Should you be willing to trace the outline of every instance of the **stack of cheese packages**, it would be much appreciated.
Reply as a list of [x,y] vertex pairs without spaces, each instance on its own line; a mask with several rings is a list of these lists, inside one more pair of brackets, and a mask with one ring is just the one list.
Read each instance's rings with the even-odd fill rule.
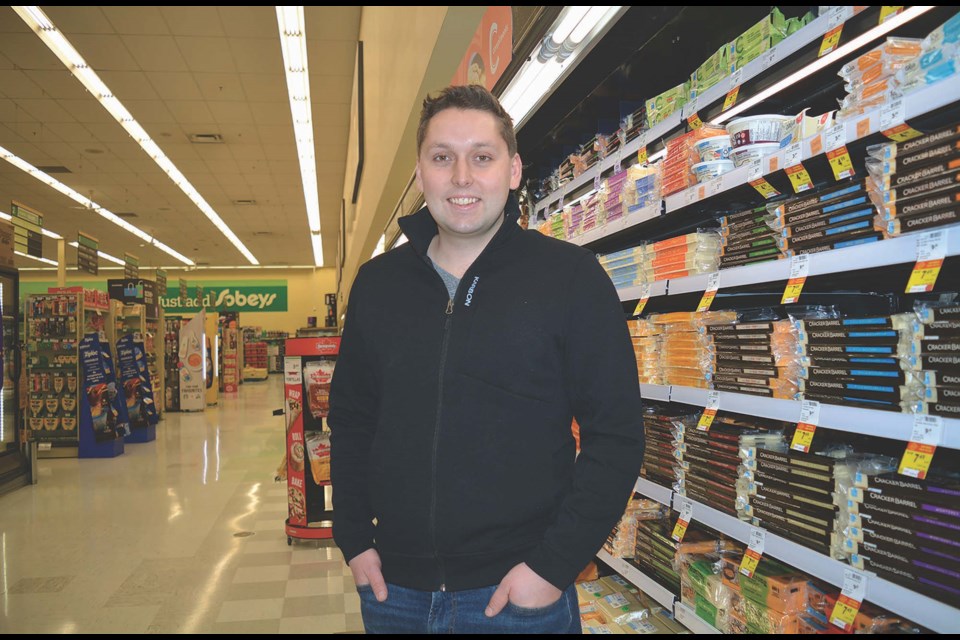
[[651,165],[633,165],[626,170],[626,178],[623,190],[623,202],[627,209],[627,213],[631,213],[640,209],[653,205],[658,204],[661,197],[661,163],[655,163]]
[[617,288],[621,288],[640,284],[716,271],[719,263],[720,238],[713,230],[696,232],[646,245],[642,245],[599,256],[598,259]]
[[614,575],[583,582],[578,582],[576,586],[583,632],[587,634],[606,634],[689,633],[655,602],[621,577]]
[[713,322],[703,328],[713,344],[714,364],[712,379],[714,389],[789,400],[798,399],[803,371],[798,352],[798,333],[794,324],[789,320],[750,319],[745,315],[739,322]]
[[641,473],[642,477],[658,485],[680,491],[679,481],[682,477],[679,465],[682,460],[683,433],[695,428],[700,414],[672,408],[660,408],[646,404],[644,414],[644,430],[646,438],[646,446]]
[[664,385],[664,380],[660,365],[660,357],[661,339],[663,332],[662,328],[647,319],[635,319],[628,322],[635,355],[637,361],[638,373],[641,384],[649,384]]
[[663,162],[662,192],[665,196],[681,191],[698,183],[697,179],[693,172],[693,165],[700,163],[701,159],[695,148],[696,143],[706,138],[727,135],[727,129],[711,125],[705,125],[699,128],[674,138],[666,143],[667,154]]
[[664,384],[700,388],[710,388],[709,380],[714,369],[715,361],[712,341],[704,328],[712,323],[731,322],[736,318],[735,312],[675,312],[651,315],[650,319],[661,331],[660,366],[663,376]]
[[719,218],[722,250],[719,262],[720,269],[779,259],[785,256],[779,245],[780,232],[769,224],[770,213],[766,207],[761,206],[729,214]]
[[838,74],[845,82],[846,95],[841,102],[837,118],[843,118],[859,115],[879,107],[886,103],[903,95],[903,90],[896,74],[908,63],[921,55],[921,39],[889,37],[884,43],[842,67]]
[[604,225],[622,218],[624,214],[624,190],[628,175],[627,171],[621,171],[604,180],[599,193],[599,207],[598,211],[599,219],[599,224]]

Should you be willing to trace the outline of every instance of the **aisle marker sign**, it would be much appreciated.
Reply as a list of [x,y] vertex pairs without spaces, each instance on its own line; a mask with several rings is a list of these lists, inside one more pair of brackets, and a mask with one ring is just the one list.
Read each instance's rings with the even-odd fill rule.
[[726,111],[736,104],[741,84],[742,84],[743,66],[734,72],[731,76],[729,84],[730,88],[726,95],[722,110],[722,111]]
[[850,156],[846,147],[846,130],[845,125],[841,123],[830,128],[826,133],[826,149],[828,159],[836,180],[840,180],[855,175]]
[[762,556],[765,545],[765,538],[766,532],[762,529],[755,527],[751,527],[749,542],[748,547],[743,556],[739,569],[740,573],[749,578],[752,578]]
[[781,300],[781,304],[791,304],[796,303],[800,296],[801,292],[809,273],[809,268],[810,254],[793,255],[791,262],[789,278],[783,296]]
[[128,253],[124,253],[124,277],[130,279],[134,279],[139,277],[139,258],[133,254]]
[[700,431],[709,431],[719,409],[720,402],[719,391],[708,391],[707,403],[703,413],[701,416],[696,428]]
[[692,519],[693,511],[693,503],[689,500],[685,498],[681,498],[680,514],[674,529],[672,533],[671,538],[677,542],[681,542]]
[[906,287],[905,293],[916,293],[929,292],[933,290],[941,268],[946,255],[947,241],[945,230],[939,230],[917,235],[917,260]]
[[649,283],[641,284],[641,290],[640,297],[633,312],[633,316],[640,316],[642,313],[650,297],[651,291],[650,292],[651,287]]
[[844,569],[844,581],[842,590],[830,618],[830,623],[843,630],[849,630],[852,626],[866,593],[866,574],[850,569]]
[[925,415],[915,415],[912,433],[898,470],[900,474],[919,479],[925,479],[930,467],[936,448],[942,443],[943,429],[943,421],[941,417]]
[[843,23],[831,29],[825,34],[819,50],[818,57],[822,57],[835,49],[839,43],[841,37],[841,33],[843,28]]
[[714,299],[719,288],[719,280],[720,276],[719,271],[709,274],[707,282],[706,289],[700,302],[697,308],[698,312],[708,311]]
[[791,443],[791,450],[808,453],[810,449],[816,429],[819,424],[820,414],[820,403],[816,401],[804,400],[801,407],[801,412],[799,421]]

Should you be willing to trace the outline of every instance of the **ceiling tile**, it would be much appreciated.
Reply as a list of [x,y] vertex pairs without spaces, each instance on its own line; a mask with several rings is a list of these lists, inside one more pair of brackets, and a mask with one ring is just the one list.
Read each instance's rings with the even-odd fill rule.
[[144,74],[138,71],[105,71],[100,74],[101,78],[110,89],[115,96],[123,102],[130,100],[158,100],[160,97]]
[[145,75],[159,95],[166,101],[190,101],[203,99],[203,95],[193,74],[188,72],[150,72]]
[[44,124],[49,123],[71,123],[76,121],[71,114],[59,105],[56,101],[48,99],[41,99],[37,100],[29,99],[21,99],[18,104],[24,109],[29,112],[39,122]]
[[216,122],[222,125],[237,124],[250,124],[254,123],[253,117],[249,108],[245,102],[208,101],[208,105],[215,118]]
[[225,36],[220,20],[220,10],[214,6],[181,6],[164,6],[159,8],[169,28],[170,33],[176,36]]
[[358,40],[362,10],[362,6],[310,6],[305,8],[305,18],[307,34],[309,39],[317,38],[323,40]]
[[169,36],[145,35],[132,36],[124,34],[123,40],[141,69],[148,72],[161,71],[187,71],[189,67],[181,54],[174,38]]
[[152,6],[110,6],[103,9],[107,18],[117,32],[123,34],[132,34],[140,36],[155,34],[161,35],[169,34],[170,30],[160,11],[160,7]]
[[218,37],[176,37],[175,39],[181,53],[192,71],[196,73],[234,73],[239,70],[232,56],[231,49],[226,38]]
[[311,92],[311,101],[317,103],[350,103],[352,98],[353,75],[328,75],[321,75],[312,69],[310,74]]
[[166,106],[165,103],[159,100],[125,100],[124,104],[133,116],[148,132],[152,136],[159,135],[163,128],[162,125],[175,123],[175,119]]
[[278,27],[275,8],[271,6],[253,6],[240,9],[233,7],[219,7],[221,22],[224,30],[228,36],[241,38],[248,37],[273,37],[278,35]]
[[0,70],[0,94],[7,98],[14,99],[39,99],[45,97],[44,89],[38,84],[30,79],[24,71],[19,70]]
[[107,35],[103,34],[93,35],[65,32],[66,36],[91,68],[99,74],[105,71],[134,71],[141,68],[122,37],[118,35]]
[[239,74],[235,73],[196,73],[195,78],[204,99],[208,101],[246,101],[246,95]]
[[86,99],[68,100],[60,100],[60,105],[69,112],[74,119],[78,122],[86,124],[93,124],[104,125],[115,122],[112,117],[100,103],[88,96]]
[[325,75],[353,75],[355,69],[357,44],[355,40],[314,40],[308,37],[307,48],[311,72],[319,72]]
[[90,132],[101,142],[111,144],[130,140],[129,135],[117,122],[107,124],[89,123],[85,125]]
[[74,122],[66,122],[64,123],[50,123],[44,126],[54,133],[57,137],[65,142],[76,143],[86,143],[85,146],[99,149],[103,148],[97,139],[84,125]]
[[[166,104],[168,108],[187,133],[218,133],[219,126],[210,124],[216,122],[206,102],[198,101],[168,100]],[[207,128],[199,129],[195,125],[207,125]]]
[[243,73],[240,77],[246,99],[262,103],[267,102],[273,105],[280,103],[288,106],[289,100],[285,76],[281,73],[266,74],[260,73]]
[[62,67],[58,69],[30,71],[30,79],[42,88],[46,97],[60,100],[65,99],[79,99],[94,100],[86,89],[66,68]]
[[261,38],[234,38],[229,40],[230,52],[238,70],[242,73],[277,73],[283,77],[283,60],[278,33],[274,31],[269,37]]
[[[36,35],[29,31],[12,33],[3,28],[4,33],[0,39],[0,51],[18,68],[27,70],[42,69],[50,70],[63,69],[64,65],[59,60]],[[27,28],[19,17],[13,14],[13,20]]]

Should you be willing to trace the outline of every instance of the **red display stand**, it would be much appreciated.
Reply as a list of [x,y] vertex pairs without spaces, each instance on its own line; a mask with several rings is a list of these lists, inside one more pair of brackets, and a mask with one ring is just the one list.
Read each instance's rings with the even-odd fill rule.
[[288,503],[288,517],[285,524],[288,544],[292,544],[293,539],[332,539],[333,514],[332,503],[332,488],[329,478],[329,431],[324,429],[324,419],[328,416],[330,381],[340,344],[340,337],[313,337],[286,339],[284,364]]

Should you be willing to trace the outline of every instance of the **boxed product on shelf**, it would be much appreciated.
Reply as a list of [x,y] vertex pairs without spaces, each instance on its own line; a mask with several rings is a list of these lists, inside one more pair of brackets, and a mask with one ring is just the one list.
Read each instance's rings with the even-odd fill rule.
[[623,202],[627,207],[627,211],[631,212],[658,203],[661,196],[661,167],[660,163],[644,165],[631,165],[626,172],[626,179],[623,189]]
[[[694,165],[701,164],[699,155],[696,148],[697,143],[707,138],[713,138],[727,134],[727,129],[707,124],[700,128],[673,138],[666,143],[667,154],[663,162],[662,175],[662,192],[664,197],[697,184],[698,179],[693,170]],[[710,168],[714,177],[733,170],[733,163],[728,161],[720,160],[714,162]],[[728,164],[717,165],[718,162]]]
[[731,73],[741,68],[777,44],[813,19],[813,14],[809,12],[799,18],[792,18],[788,20],[778,8],[774,7],[770,13],[735,39],[729,43],[729,53],[728,58]]
[[667,90],[656,96],[647,100],[645,104],[649,126],[654,126],[676,111],[682,108],[688,99],[689,89],[689,82],[685,82]]
[[886,41],[874,49],[842,67],[838,74],[845,82],[846,95],[841,101],[838,117],[843,118],[864,113],[866,110],[876,108],[891,99],[902,95],[908,82],[907,78],[898,79],[897,72],[921,54],[921,40],[912,38],[888,37]]
[[603,548],[614,558],[632,558],[635,552],[638,521],[643,520],[656,519],[662,515],[662,505],[656,501],[633,497],[629,501],[626,509],[620,520],[611,532]]
[[729,46],[725,44],[703,62],[690,76],[690,98],[698,97],[730,74],[730,64],[729,59],[730,51]]

